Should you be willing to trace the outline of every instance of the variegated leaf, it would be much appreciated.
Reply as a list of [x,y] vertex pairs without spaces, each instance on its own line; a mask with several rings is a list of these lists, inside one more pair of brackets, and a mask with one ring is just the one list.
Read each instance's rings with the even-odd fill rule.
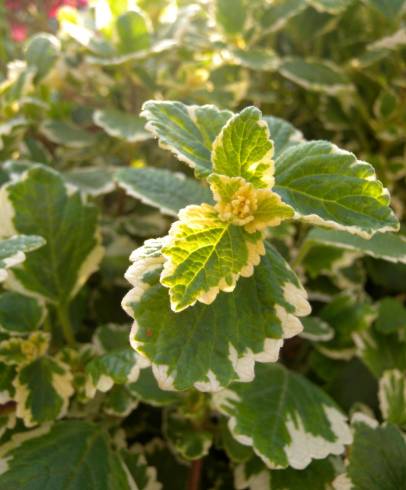
[[117,452],[113,450],[109,436],[101,424],[80,420],[58,421],[54,425],[45,424],[36,429],[20,434],[14,435],[9,442],[0,447],[0,484],[3,488],[25,490],[40,488],[44,490],[53,490],[59,488],[68,488],[76,490],[137,490],[137,487],[128,469]]
[[126,168],[117,171],[115,175],[115,179],[120,187],[121,187],[131,196],[141,200],[144,203],[157,208],[163,213],[172,216],[176,217],[181,209],[191,204],[212,203],[213,201],[211,194],[208,188],[203,186],[194,180],[185,176],[184,174],[171,172],[165,169],[147,168],[136,169]]
[[251,278],[240,280],[233,294],[220,294],[211,305],[198,304],[180,313],[170,311],[167,290],[158,282],[164,260],[160,252],[161,242],[149,241],[131,257],[134,262],[125,275],[134,287],[123,300],[123,307],[135,320],[130,337],[131,345],[152,363],[152,368],[161,388],[173,390],[185,390],[194,387],[203,391],[217,391],[234,380],[249,382],[254,378],[254,362],[275,362],[284,339],[297,334],[303,329],[298,317],[307,315],[311,309],[306,300],[306,294],[292,270],[275,249],[267,245],[265,255]]
[[283,201],[295,209],[297,218],[309,223],[322,225],[356,234],[364,238],[369,238],[376,232],[396,231],[399,226],[397,218],[389,207],[389,193],[377,179],[373,168],[370,164],[358,160],[353,154],[338,148],[334,145],[325,141],[310,141],[287,149],[276,161],[275,179],[276,183],[274,189],[281,197]]
[[159,143],[162,148],[167,149],[176,155],[179,160],[183,161],[193,168],[198,176],[205,177],[211,173],[211,152],[212,144],[221,129],[233,114],[229,111],[221,111],[214,106],[209,105],[203,106],[188,106],[178,102],[167,101],[163,102],[155,101],[149,101],[144,104],[141,115],[147,119],[148,123],[146,128],[159,138]]
[[7,239],[0,240],[0,282],[4,281],[7,277],[8,273],[7,269],[8,269],[21,263],[26,259],[25,253],[39,248],[45,245],[45,240],[41,237],[33,235],[29,236],[25,235],[17,235]]
[[30,254],[22,266],[14,269],[7,281],[8,286],[31,295],[40,296],[53,303],[64,303],[74,296],[88,278],[97,268],[102,256],[103,250],[101,246],[97,221],[97,211],[94,206],[86,203],[79,193],[66,186],[60,174],[51,169],[38,165],[25,172],[19,181],[4,186],[0,192],[0,207],[2,211],[2,226],[0,232],[4,235],[10,235],[14,233],[40,233],[46,239],[46,245]]
[[257,365],[255,379],[250,383],[236,383],[229,388],[214,394],[214,403],[222,413],[229,417],[229,427],[234,437],[241,443],[252,447],[257,455],[271,468],[284,468],[290,466],[296,469],[303,469],[314,459],[322,459],[331,454],[340,454],[344,452],[344,446],[351,443],[352,437],[344,415],[340,411],[335,404],[322,390],[300,375],[289,371],[280,364],[269,364],[267,365]]

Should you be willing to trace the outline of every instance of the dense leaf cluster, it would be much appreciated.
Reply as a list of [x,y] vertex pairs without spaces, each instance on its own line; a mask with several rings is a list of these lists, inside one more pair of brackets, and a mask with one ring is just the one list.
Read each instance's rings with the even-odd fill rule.
[[[96,0],[80,10],[64,6],[50,25],[34,7],[23,14],[32,35],[24,44],[3,41],[0,54],[0,489],[154,490],[162,489],[399,490],[406,488],[406,310],[405,306],[406,240],[403,232],[406,164],[405,0],[148,0],[130,1]],[[11,27],[2,15],[0,32],[6,40]]]

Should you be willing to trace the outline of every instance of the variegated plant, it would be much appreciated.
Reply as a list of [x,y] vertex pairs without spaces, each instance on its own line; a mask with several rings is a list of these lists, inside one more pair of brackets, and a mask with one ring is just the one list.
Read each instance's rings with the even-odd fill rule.
[[[406,125],[404,96],[406,0],[90,0],[88,6],[59,8],[54,19],[34,2],[0,2],[0,426],[0,490],[48,490],[206,490],[402,490],[406,477],[406,243],[404,226]],[[11,39],[29,33],[25,44]]]

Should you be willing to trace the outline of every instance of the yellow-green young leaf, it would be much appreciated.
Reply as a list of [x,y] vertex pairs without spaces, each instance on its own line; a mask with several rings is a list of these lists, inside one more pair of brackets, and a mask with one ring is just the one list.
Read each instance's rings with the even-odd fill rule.
[[307,60],[299,58],[289,58],[282,61],[279,66],[279,72],[285,77],[301,86],[307,90],[325,93],[329,95],[336,95],[347,91],[352,91],[353,87],[345,72],[339,67],[329,61],[323,60]]
[[[123,308],[135,320],[130,336],[130,342],[133,348],[152,363],[152,370],[161,388],[168,390],[186,390],[193,387],[202,391],[216,391],[236,380],[250,383],[253,379],[255,362],[276,362],[285,338],[289,338],[301,332],[302,326],[297,317],[309,314],[310,310],[304,290],[293,271],[275,249],[267,244],[266,253],[251,278],[241,278],[233,294],[220,294],[211,305],[197,304],[179,313],[171,312],[167,290],[160,284],[159,279],[164,260],[160,252],[161,243],[157,240],[150,240],[132,254],[133,264],[126,273],[126,277],[134,287],[123,300]],[[148,402],[156,398],[153,387],[141,379],[147,374],[144,370],[134,387],[136,393]],[[159,397],[156,404],[164,401]]]
[[136,143],[151,139],[151,134],[144,129],[146,120],[138,116],[115,109],[102,109],[95,111],[93,118],[94,123],[105,131],[109,135],[115,138],[126,141],[130,143]]
[[14,400],[17,405],[16,413],[17,417],[22,419],[26,427],[30,427],[59,418],[65,415],[68,407],[69,399],[73,394],[72,375],[68,366],[60,361],[47,356],[43,356],[36,359],[19,370],[17,376],[14,381],[15,391]]
[[229,177],[224,175],[212,174],[208,178],[216,203],[215,207],[219,214],[220,219],[225,222],[244,227],[247,232],[252,233],[263,230],[267,227],[272,226],[278,226],[282,221],[293,217],[294,213],[293,209],[289,206],[283,203],[279,195],[267,189],[258,189],[241,177]]
[[1,464],[0,468],[0,486],[5,489],[31,490],[35,489],[52,490],[67,488],[74,490],[137,490],[137,486],[121,458],[112,448],[112,444],[102,425],[80,420],[59,421],[52,425],[45,424],[38,428],[24,433],[14,435],[9,442],[3,445],[0,449]]
[[130,168],[125,168],[117,171],[115,175],[115,179],[120,187],[121,187],[131,196],[139,199],[144,203],[157,208],[163,213],[176,217],[181,209],[191,204],[212,203],[212,197],[208,188],[203,186],[195,180],[187,177],[181,173],[171,172],[165,169],[147,168],[134,169]]
[[212,155],[213,172],[231,177],[242,177],[259,189],[273,186],[274,163],[272,159],[274,150],[273,143],[270,138],[269,128],[260,111],[254,107],[248,107],[233,116],[226,124],[213,142]]
[[170,289],[171,307],[174,311],[181,311],[199,301],[206,304],[212,303],[220,291],[233,291],[239,277],[248,277],[252,275],[255,267],[260,261],[260,256],[265,254],[262,232],[249,233],[242,227],[222,221],[214,207],[206,204],[200,206],[188,206],[179,213],[179,220],[172,225],[169,235],[162,252],[166,259],[161,277],[161,283]]
[[80,193],[66,186],[61,175],[45,166],[35,166],[23,174],[19,181],[4,186],[0,192],[0,208],[2,209],[0,233],[10,235],[14,233],[40,233],[46,239],[46,245],[30,254],[24,263],[9,274],[6,285],[31,295],[41,296],[54,303],[65,302],[72,298],[97,268],[102,256],[103,250],[101,246],[97,221],[97,209],[92,205],[86,203]]
[[13,335],[23,335],[31,332],[37,329],[44,319],[46,314],[44,304],[37,299],[21,295],[14,292],[5,292],[0,295],[0,330]]
[[389,206],[390,197],[388,192],[376,178],[374,168],[369,164],[359,160],[351,153],[340,149],[327,141],[311,141],[294,146],[283,152],[276,161],[275,179],[276,183],[274,189],[281,197],[283,201],[293,207],[297,218],[312,224],[317,224],[350,232],[369,239],[376,232],[396,231],[399,226],[398,220]]
[[384,372],[379,382],[379,400],[380,408],[383,418],[388,422],[396,424],[403,428],[406,426],[406,413],[405,409],[406,403],[406,374],[397,369],[392,369]]
[[261,365],[257,364],[255,379],[250,383],[235,383],[227,389],[213,395],[213,400],[218,409],[229,418],[229,427],[232,434],[241,444],[252,446],[256,454],[271,468],[285,468],[289,466],[296,469],[303,469],[314,459],[322,459],[331,454],[340,454],[344,452],[344,446],[351,443],[352,437],[344,415],[338,409],[335,404],[322,390],[300,375],[289,371],[280,364]]
[[13,337],[6,340],[2,340],[0,343],[0,362],[10,366],[24,366],[34,360],[44,355],[48,349],[50,341],[50,337],[49,333],[37,331],[30,334],[27,338],[18,337]]
[[326,490],[332,488],[331,485],[336,475],[336,471],[332,461],[328,458],[320,461],[313,461],[305,470],[297,470],[290,468],[283,470],[269,470],[259,458],[255,456],[248,461],[240,465],[235,468],[234,478],[235,488],[240,489],[248,489],[253,490],[257,489],[266,490]]
[[221,111],[212,105],[196,106],[189,106],[180,102],[168,101],[147,101],[143,106],[141,115],[147,119],[146,129],[150,130],[159,140],[159,144],[162,148],[170,150],[179,159],[195,169],[196,175],[200,177],[207,177],[211,172],[211,152],[212,144],[221,129],[233,114],[229,111]]
[[212,444],[213,434],[206,430],[197,428],[193,422],[178,411],[168,410],[165,413],[163,428],[166,439],[174,452],[179,454],[183,459],[190,460],[194,460],[199,459],[207,455]]
[[40,248],[45,244],[45,240],[41,237],[33,235],[29,236],[23,235],[15,236],[0,241],[0,282],[4,281],[8,275],[8,269],[21,263],[26,259],[25,253]]

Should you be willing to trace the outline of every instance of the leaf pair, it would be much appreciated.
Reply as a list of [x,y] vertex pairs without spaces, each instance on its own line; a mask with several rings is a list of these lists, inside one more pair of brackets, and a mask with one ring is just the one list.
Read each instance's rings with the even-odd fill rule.
[[215,139],[211,148],[212,173],[207,177],[216,205],[207,204],[188,206],[179,213],[179,221],[172,226],[166,243],[162,250],[166,260],[161,277],[162,284],[170,288],[171,306],[174,311],[181,311],[199,301],[206,304],[212,303],[220,291],[233,291],[239,277],[249,277],[265,252],[263,230],[268,226],[278,225],[282,220],[292,217],[294,213],[291,207],[283,203],[278,195],[269,190],[274,183],[273,144],[269,137],[269,129],[259,110],[253,107],[248,107],[240,113],[230,118]]

